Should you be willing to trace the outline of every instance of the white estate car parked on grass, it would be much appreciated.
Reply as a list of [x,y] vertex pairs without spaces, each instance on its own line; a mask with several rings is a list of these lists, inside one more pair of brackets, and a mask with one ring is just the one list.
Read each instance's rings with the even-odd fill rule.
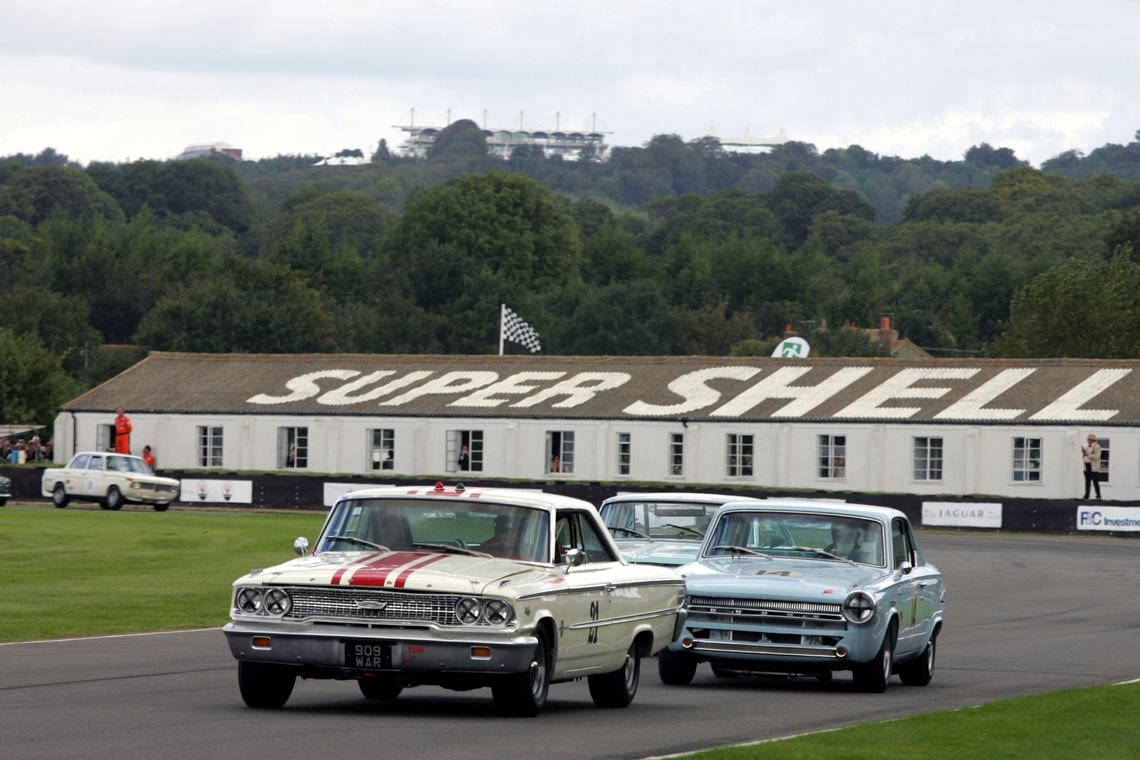
[[82,452],[75,455],[67,467],[45,469],[41,485],[43,497],[51,497],[55,507],[65,508],[71,499],[99,502],[104,509],[119,510],[126,501],[151,504],[156,511],[165,511],[178,494],[180,482],[175,479],[156,476],[142,458],[112,453]]
[[599,707],[625,707],[632,701],[639,683],[641,657],[654,654],[671,641],[684,591],[683,580],[670,569],[625,563],[593,506],[575,499],[530,491],[450,488],[388,487],[351,492],[334,505],[311,554],[303,537],[294,546],[303,557],[272,568],[256,570],[234,582],[230,622],[224,629],[233,655],[239,662],[239,688],[250,707],[279,708],[290,698],[297,677],[355,680],[366,699],[394,699],[407,687],[430,684],[461,691],[490,686],[500,713],[532,717],[544,707],[550,684],[588,677],[591,696]]

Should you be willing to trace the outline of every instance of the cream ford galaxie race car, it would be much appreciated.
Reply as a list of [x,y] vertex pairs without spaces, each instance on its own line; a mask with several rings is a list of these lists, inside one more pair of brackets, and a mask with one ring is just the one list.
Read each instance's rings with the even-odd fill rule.
[[99,502],[104,509],[117,510],[127,501],[151,504],[156,511],[165,511],[179,493],[180,481],[156,475],[141,457],[111,453],[83,452],[75,455],[67,467],[45,469],[41,482],[42,496],[51,497],[55,507],[65,508],[71,499]]
[[716,676],[813,676],[829,682],[834,671],[851,671],[858,691],[883,692],[895,673],[908,685],[928,685],[934,672],[936,643],[943,621],[945,587],[938,569],[924,560],[905,514],[896,510],[870,506],[782,501],[725,504],[715,515],[697,561],[679,569],[686,580],[687,596],[676,639],[658,658],[659,673],[665,684],[689,684],[700,662],[708,661]]
[[239,688],[249,707],[280,708],[291,695],[297,677],[355,680],[366,699],[395,699],[404,688],[429,684],[460,691],[490,686],[498,710],[507,715],[534,716],[545,706],[549,684],[586,677],[595,705],[621,708],[631,703],[639,683],[641,657],[656,653],[671,640],[684,590],[682,578],[666,568],[626,564],[591,504],[570,498],[524,491],[449,488],[389,487],[350,492],[333,507],[311,554],[303,537],[294,546],[302,557],[272,568],[256,570],[234,582],[230,622],[224,629],[232,653],[239,662]]

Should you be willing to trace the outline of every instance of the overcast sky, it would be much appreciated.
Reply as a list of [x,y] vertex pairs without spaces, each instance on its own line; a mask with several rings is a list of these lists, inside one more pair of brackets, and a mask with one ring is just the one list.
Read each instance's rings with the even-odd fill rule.
[[254,158],[286,153],[330,153],[345,147],[372,151],[381,136],[394,146],[402,140],[395,125],[415,106],[418,122],[489,114],[490,125],[517,124],[521,110],[529,128],[551,128],[559,111],[563,126],[582,126],[595,112],[617,145],[636,145],[661,132],[692,139],[707,133],[771,135],[783,127],[791,138],[811,142],[821,150],[857,143],[878,153],[955,159],[976,142],[1011,147],[1035,164],[1073,147],[1089,150],[1109,141],[1127,143],[1140,126],[1140,77],[1137,72],[1140,2],[1008,2],[693,2],[624,0],[564,2],[300,1],[4,0],[0,6],[0,155],[52,147],[80,161],[175,157],[187,144],[227,141]]

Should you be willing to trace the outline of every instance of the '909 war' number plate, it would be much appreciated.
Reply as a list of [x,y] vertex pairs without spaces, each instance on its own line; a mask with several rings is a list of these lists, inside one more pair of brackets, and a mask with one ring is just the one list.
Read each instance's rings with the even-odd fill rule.
[[345,648],[345,666],[351,668],[370,670],[392,669],[392,644],[371,641],[347,640],[344,642]]

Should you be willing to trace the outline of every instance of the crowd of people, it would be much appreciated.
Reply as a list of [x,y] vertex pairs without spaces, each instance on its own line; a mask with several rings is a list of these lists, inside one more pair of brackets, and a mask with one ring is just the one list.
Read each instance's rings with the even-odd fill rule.
[[11,464],[22,464],[26,463],[52,461],[53,457],[54,438],[49,438],[46,443],[41,441],[40,436],[36,435],[27,440],[20,439],[13,442],[6,438],[0,440],[0,462]]

